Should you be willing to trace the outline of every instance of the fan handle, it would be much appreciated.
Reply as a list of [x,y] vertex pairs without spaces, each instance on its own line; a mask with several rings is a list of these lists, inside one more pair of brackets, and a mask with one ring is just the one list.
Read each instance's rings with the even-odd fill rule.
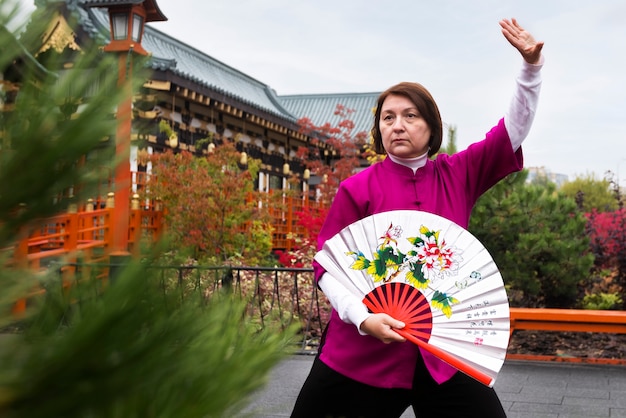
[[407,331],[402,329],[394,329],[394,331],[419,347],[429,352],[440,359],[480,382],[489,387],[494,387],[495,379],[463,362],[449,353],[439,348],[429,344],[419,339],[412,335]]

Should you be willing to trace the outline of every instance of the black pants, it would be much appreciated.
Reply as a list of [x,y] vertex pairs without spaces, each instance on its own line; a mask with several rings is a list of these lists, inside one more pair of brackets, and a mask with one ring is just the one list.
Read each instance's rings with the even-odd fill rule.
[[494,390],[459,372],[448,381],[440,385],[433,380],[420,357],[417,365],[412,389],[386,389],[374,387],[357,382],[333,371],[316,357],[309,375],[302,388],[291,415],[292,418],[399,418],[408,407],[412,406],[417,418],[437,418],[448,417],[452,418],[473,417],[489,418],[507,417]]

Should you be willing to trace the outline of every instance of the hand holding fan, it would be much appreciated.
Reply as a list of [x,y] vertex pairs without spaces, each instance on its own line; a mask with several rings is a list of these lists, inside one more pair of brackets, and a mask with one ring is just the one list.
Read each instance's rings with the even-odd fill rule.
[[396,331],[410,341],[456,368],[488,386],[492,387],[505,359],[510,333],[509,306],[503,281],[493,260],[482,244],[466,230],[446,219],[430,213],[409,210],[384,212],[370,216],[348,226],[326,242],[315,258],[329,273],[362,300],[371,312],[385,313],[406,323],[405,328]]

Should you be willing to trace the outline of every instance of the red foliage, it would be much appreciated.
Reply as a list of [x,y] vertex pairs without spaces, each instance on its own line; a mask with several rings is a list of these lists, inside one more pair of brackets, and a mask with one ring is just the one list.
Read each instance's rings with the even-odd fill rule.
[[296,212],[295,215],[299,229],[306,231],[306,235],[297,237],[294,248],[289,251],[276,250],[275,253],[278,257],[278,261],[282,266],[290,268],[301,268],[310,267],[313,258],[317,249],[317,237],[327,215],[327,209],[318,209],[304,208],[303,211]]
[[[355,124],[350,118],[354,110],[338,103],[333,114],[339,118],[335,125],[328,122],[317,127],[310,118],[301,118],[298,122],[301,133],[317,137],[328,146],[321,155],[311,153],[311,148],[301,146],[297,151],[297,156],[303,160],[311,173],[324,180],[315,187],[316,197],[328,207],[336,192],[340,182],[353,174],[360,163],[361,146],[365,143],[368,136],[367,132],[354,132]],[[327,214],[327,210],[309,209],[296,213],[298,223],[302,230],[307,231],[307,236],[298,237],[295,249],[289,252],[277,251],[278,261],[285,267],[301,267],[310,264],[317,249],[317,238]]]
[[302,211],[294,213],[298,220],[297,225],[302,227],[302,229],[307,231],[307,236],[299,238],[296,247],[290,251],[277,250],[275,253],[278,257],[278,261],[282,266],[292,268],[302,268],[311,266],[312,259],[317,249],[317,240],[319,233],[327,214],[328,209],[314,209],[306,208]]
[[325,220],[328,212],[328,208],[313,210],[309,208],[304,208],[304,210],[296,213],[296,215],[298,218],[298,224],[308,231],[308,235],[307,239],[317,242],[318,235]]
[[283,266],[287,268],[305,268],[304,262],[301,258],[296,255],[296,251],[290,251],[276,250],[275,253],[278,257],[278,262]]
[[612,212],[601,212],[593,211],[587,214],[591,247],[596,259],[597,266],[601,268],[607,268],[614,267],[616,262],[626,253],[626,209],[623,208]]

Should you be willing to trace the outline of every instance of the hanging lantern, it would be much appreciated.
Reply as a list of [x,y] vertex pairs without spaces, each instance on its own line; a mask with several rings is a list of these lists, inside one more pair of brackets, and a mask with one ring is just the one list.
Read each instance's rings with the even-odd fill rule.
[[155,21],[166,21],[167,19],[160,10],[155,0],[138,0],[116,1],[113,2],[105,0],[84,0],[85,6],[106,8],[108,10],[110,27],[111,34],[110,43],[103,48],[108,52],[119,52],[131,50],[139,54],[145,55],[149,54],[143,48],[141,44],[145,23]]

